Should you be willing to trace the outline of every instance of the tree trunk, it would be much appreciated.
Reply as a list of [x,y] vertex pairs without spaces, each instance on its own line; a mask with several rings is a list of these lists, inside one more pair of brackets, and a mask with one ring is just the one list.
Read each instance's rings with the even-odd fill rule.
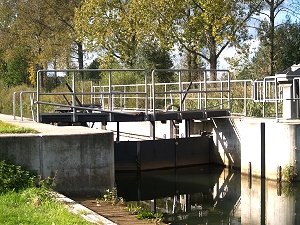
[[211,39],[213,40],[211,40],[210,53],[209,64],[210,62],[210,71],[211,69],[210,76],[210,81],[216,81],[217,77],[217,71],[216,73],[217,65],[217,59],[216,46],[215,39],[214,41],[212,37]]
[[[83,69],[84,67],[84,63],[82,62],[84,62],[83,58],[84,58],[83,50],[83,46],[81,42],[77,42],[78,54],[78,67],[79,69]],[[80,71],[81,79],[83,79],[84,74],[85,73],[81,72]]]
[[274,75],[274,61],[275,63],[274,54],[274,35],[275,23],[274,25],[275,19],[275,15],[274,0],[271,0],[270,9],[270,41],[270,75]]

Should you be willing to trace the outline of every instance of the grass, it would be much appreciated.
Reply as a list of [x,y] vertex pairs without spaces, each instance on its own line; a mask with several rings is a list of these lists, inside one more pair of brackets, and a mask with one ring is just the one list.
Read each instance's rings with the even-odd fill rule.
[[1,224],[12,225],[19,224],[28,225],[33,224],[31,225],[37,224],[41,225],[45,224],[49,225],[74,225],[78,224],[83,225],[91,225],[92,223],[88,222],[76,215],[71,213],[66,209],[64,204],[57,202],[49,197],[49,199],[39,192],[37,188],[29,188],[19,192],[9,192],[5,194],[0,194],[0,218]]
[[8,123],[4,122],[0,120],[0,133],[6,133],[13,134],[30,133],[37,133],[39,132],[35,130],[30,128],[21,127]]
[[44,225],[89,225],[94,224],[85,220],[78,215],[73,214],[69,212],[64,203],[56,201],[56,200],[51,193],[51,189],[54,185],[54,179],[47,178],[46,180],[42,180],[40,177],[36,176],[34,172],[30,171],[25,168],[14,164],[13,159],[1,160],[1,154],[0,157],[0,224],[11,225],[37,225],[35,224]]

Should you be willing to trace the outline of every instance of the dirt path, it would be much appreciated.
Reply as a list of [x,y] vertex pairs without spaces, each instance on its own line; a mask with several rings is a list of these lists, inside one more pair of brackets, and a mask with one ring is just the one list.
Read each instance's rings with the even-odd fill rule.
[[113,206],[109,203],[99,199],[98,203],[95,198],[79,197],[72,197],[73,200],[90,209],[104,217],[118,224],[119,225],[147,225],[156,224],[150,222],[146,220],[138,220],[135,215],[131,215],[127,212],[125,210],[126,206]]

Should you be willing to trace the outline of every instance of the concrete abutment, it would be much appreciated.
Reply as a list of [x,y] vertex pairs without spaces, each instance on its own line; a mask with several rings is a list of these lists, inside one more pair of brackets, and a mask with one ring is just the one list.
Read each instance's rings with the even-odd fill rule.
[[55,180],[55,190],[61,193],[69,195],[84,194],[103,194],[107,189],[111,189],[115,184],[114,153],[113,132],[104,131],[82,127],[69,126],[65,127],[60,127],[32,122],[12,121],[4,115],[0,115],[0,120],[22,126],[34,128],[41,133],[35,134],[4,134],[0,135],[0,154],[7,158],[13,157],[17,165],[26,166],[29,170],[34,170],[44,178],[52,178],[57,173]]
[[298,171],[300,168],[299,159],[300,161],[300,125],[298,121],[288,120],[279,121],[274,119],[265,119],[241,117],[229,117],[227,118],[216,118],[211,121],[204,122],[213,124],[211,131],[213,133],[214,149],[211,149],[215,156],[219,155],[220,157],[218,161],[229,167],[241,168],[241,173],[248,174],[259,177],[264,177],[271,180],[281,180],[280,173],[282,176],[287,175],[282,172],[284,168],[289,167]]
[[[65,194],[88,193],[102,193],[107,189],[114,187],[115,177],[114,139],[113,132],[74,126],[59,127],[27,121],[12,120],[11,116],[0,115],[0,120],[39,130],[40,134],[24,134],[12,135],[6,134],[0,135],[0,154],[4,154],[5,157],[14,156],[17,164],[27,166],[31,169],[35,170],[45,178],[53,176],[57,170],[56,185],[56,190]],[[276,180],[281,179],[280,175],[284,176],[283,168],[288,167],[299,171],[300,149],[300,125],[297,120],[282,120],[239,117],[225,117],[202,121],[190,121],[190,131],[191,135],[204,131],[211,133],[212,140],[208,154],[204,146],[182,144],[176,145],[177,157],[176,162],[180,164],[182,158],[184,166],[189,159],[185,154],[187,146],[192,146],[193,150],[189,157],[198,163],[213,163],[241,169],[241,173],[259,177],[264,175],[267,179]],[[145,129],[145,122],[135,122],[134,125],[126,122],[120,126],[120,132],[126,132],[126,128],[131,129],[127,132],[140,134],[139,125],[143,126],[140,130],[150,132],[150,128]],[[166,124],[161,126],[156,134],[165,137],[171,137],[170,124]],[[156,154],[150,141],[145,142],[151,154]],[[179,126],[179,134],[184,134],[184,121]],[[142,159],[150,165],[149,157],[145,155]],[[199,148],[199,153],[194,153]],[[201,152],[206,154],[202,157]],[[182,152],[183,156],[177,154]]]

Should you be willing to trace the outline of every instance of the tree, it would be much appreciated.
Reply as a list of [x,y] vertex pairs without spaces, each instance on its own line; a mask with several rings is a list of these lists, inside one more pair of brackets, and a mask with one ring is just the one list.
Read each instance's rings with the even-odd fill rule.
[[9,58],[10,49],[17,47],[21,47],[30,50],[27,57],[29,68],[31,80],[33,84],[35,81],[36,70],[40,69],[55,68],[83,68],[84,52],[82,44],[77,39],[74,30],[74,18],[75,8],[80,6],[82,0],[50,0],[34,0],[30,1],[12,0],[1,0],[0,9],[0,45],[5,58]]
[[258,29],[258,34],[259,38],[269,49],[269,54],[267,58],[268,59],[269,75],[274,75],[274,65],[275,61],[274,48],[274,40],[275,24],[275,20],[278,14],[281,10],[284,2],[284,0],[265,0],[263,10],[267,9],[267,13],[265,13],[265,11],[260,12],[260,14],[266,16],[266,18],[260,22],[260,25]]
[[[138,61],[137,63],[139,67],[147,69],[149,71],[151,71],[155,69],[169,69],[174,66],[173,65],[173,64],[169,51],[160,48],[159,44],[155,43],[149,43],[142,46],[141,46],[138,52]],[[157,73],[157,76],[158,82],[170,82],[172,79],[172,73],[165,71],[167,72],[161,72]]]
[[[85,73],[85,78],[88,79],[98,79],[99,81],[100,77],[100,72],[98,71],[89,71]],[[100,65],[98,58],[94,59],[87,67],[87,69],[99,69]]]
[[[50,43],[50,52],[54,50],[53,59],[57,59],[61,66],[69,68],[74,68],[84,69],[84,55],[85,51],[83,47],[82,43],[77,37],[75,30],[75,23],[74,19],[75,15],[75,9],[80,7],[83,1],[81,0],[44,0],[44,3],[48,6],[49,11],[47,16],[51,18],[52,29],[55,34],[54,38],[55,42]],[[76,62],[72,64],[69,62]]]
[[276,66],[275,66],[277,59],[277,55],[275,49],[275,32],[278,26],[282,26],[281,25],[283,21],[278,21],[278,17],[284,12],[288,14],[292,15],[296,17],[299,16],[299,6],[300,2],[297,0],[288,1],[286,0],[266,0],[262,1],[264,6],[257,12],[258,17],[256,18],[260,23],[258,28],[257,26],[258,36],[263,46],[267,47],[269,52],[267,56],[268,62],[268,75],[274,75],[276,71]]
[[122,1],[114,0],[110,1],[102,0],[86,0],[76,12],[76,29],[81,41],[84,42],[87,47],[91,51],[96,51],[100,60],[101,66],[108,67],[117,61],[125,67],[132,68],[136,66],[137,58],[137,52],[142,43],[141,40],[143,33],[141,27],[140,18],[137,17],[136,9],[134,7],[135,1]]
[[11,49],[12,53],[11,52],[10,57],[6,59],[6,66],[1,77],[8,86],[13,86],[20,85],[24,83],[29,85],[28,60],[27,58],[29,50],[21,47],[12,50]]
[[298,22],[293,23],[292,24],[290,20],[288,20],[284,23],[277,27],[274,33],[275,38],[274,39],[274,51],[276,56],[276,60],[274,64],[275,71],[282,71],[294,64],[296,63],[300,63],[300,23]]
[[[217,61],[221,54],[227,47],[240,45],[248,36],[246,27],[246,23],[250,18],[252,14],[256,11],[260,4],[255,1],[238,1],[232,0],[228,1],[222,0],[211,1],[203,0],[191,0],[187,1],[179,0],[170,0],[166,1],[161,0],[151,1],[144,1],[149,12],[148,15],[143,17],[147,19],[149,32],[158,36],[162,43],[173,46],[177,45],[182,52],[184,50],[199,56],[207,62],[211,70],[217,69]],[[216,73],[212,73],[211,80],[216,80]]]
[[[289,20],[279,26],[277,26],[274,32],[274,56],[276,60],[274,60],[274,73],[284,70],[294,64],[300,62],[300,24],[297,22],[293,23]],[[232,66],[237,73],[237,79],[260,79],[270,75],[270,63],[268,60],[270,55],[269,46],[264,43],[266,42],[261,42],[256,51],[250,59],[247,51],[246,50],[239,55],[239,58],[233,59],[231,61]],[[240,61],[243,63],[239,65]]]

